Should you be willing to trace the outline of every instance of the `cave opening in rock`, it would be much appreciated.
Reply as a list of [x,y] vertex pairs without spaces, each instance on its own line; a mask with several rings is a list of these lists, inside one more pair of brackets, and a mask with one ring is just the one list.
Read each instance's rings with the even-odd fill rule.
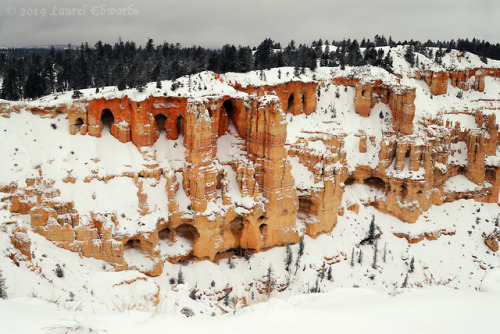
[[350,177],[345,180],[347,181],[344,181],[344,185],[347,186],[351,185],[355,183],[355,179],[352,177]]
[[82,118],[78,118],[76,121],[75,126],[77,132],[79,132],[81,128],[81,127],[84,123]]
[[267,237],[268,229],[268,225],[264,223],[259,226],[259,230],[261,235],[261,237],[265,239]]
[[198,239],[200,235],[197,229],[193,226],[189,224],[183,224],[174,229],[176,230],[175,231],[179,237],[181,237],[190,241],[193,243]]
[[219,118],[219,134],[225,133],[234,122],[233,119],[234,115],[233,114],[235,108],[233,102],[228,99],[223,102],[221,109],[221,112]]
[[385,188],[385,183],[381,178],[377,177],[372,177],[365,179],[364,183],[369,186],[380,190],[384,190]]
[[160,133],[163,131],[165,131],[165,122],[167,121],[167,117],[164,114],[160,113],[154,117],[158,132]]
[[160,240],[166,240],[175,241],[174,238],[174,231],[167,227],[163,229],[158,232],[158,236]]
[[302,107],[305,108],[306,102],[306,96],[307,95],[303,94],[301,96]]
[[134,249],[141,249],[140,244],[140,240],[134,239],[129,239],[124,245],[124,249],[126,250],[131,248]]
[[243,219],[242,217],[238,216],[231,221],[229,225],[231,232],[235,237],[238,241],[240,240],[242,235],[244,226]]
[[305,213],[310,213],[312,205],[312,201],[310,197],[311,196],[299,196],[299,211]]
[[287,109],[287,113],[291,111],[292,109],[293,111],[294,103],[294,95],[293,93],[291,94],[290,95],[288,99]]
[[401,189],[401,195],[404,199],[408,194],[408,189],[406,184],[402,184]]
[[103,129],[107,127],[110,131],[111,129],[111,127],[114,122],[114,116],[110,109],[103,109],[101,113],[101,124],[103,125]]
[[185,122],[184,117],[181,115],[180,114],[177,118],[176,124],[179,137],[182,134],[184,134],[185,126],[184,128]]
[[222,105],[227,113],[230,119],[232,118],[232,113],[234,109],[234,106],[230,99],[228,99],[224,101]]

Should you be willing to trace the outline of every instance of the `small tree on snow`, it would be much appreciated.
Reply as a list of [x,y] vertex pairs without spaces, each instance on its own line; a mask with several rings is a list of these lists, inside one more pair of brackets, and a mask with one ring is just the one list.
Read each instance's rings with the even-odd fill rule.
[[57,277],[62,278],[64,277],[64,272],[62,268],[58,263],[56,266],[55,272]]
[[301,237],[299,243],[298,256],[299,258],[303,255],[304,251],[304,244],[303,237]]
[[1,270],[0,271],[0,299],[7,299],[7,291],[6,280],[3,276],[3,274]]
[[184,278],[184,276],[181,269],[180,269],[178,274],[177,283],[179,284],[183,284],[185,283]]
[[413,273],[414,269],[414,258],[413,256],[410,262],[410,267],[409,272],[412,273]]
[[375,218],[373,214],[372,219],[370,225],[368,238],[368,242],[371,246],[372,245],[374,244],[375,236]]
[[299,242],[299,246],[298,253],[295,265],[296,267],[295,273],[296,271],[297,273],[300,263],[300,259],[304,252],[304,245],[303,238],[301,237]]
[[384,246],[383,257],[383,262],[386,263],[387,247],[387,242]]
[[376,265],[377,260],[378,246],[378,242],[375,242],[374,251],[373,261],[372,268],[375,269],[377,268],[377,263]]
[[274,283],[273,272],[271,265],[270,265],[267,271],[266,278],[266,285],[267,295],[269,296],[272,291],[274,287]]
[[223,302],[225,306],[229,306],[230,299],[229,294],[230,296],[230,289],[229,284],[227,284],[225,289],[224,290],[224,297]]
[[402,288],[406,288],[408,283],[408,273],[407,273],[404,280],[402,284]]
[[332,269],[330,266],[327,272],[327,277],[328,281],[333,281],[332,270]]
[[319,273],[319,277],[322,281],[325,278],[326,266],[325,262],[323,262],[322,268],[321,268]]
[[286,264],[285,268],[288,273],[290,270],[290,265],[292,264],[293,258],[293,257],[289,242],[288,244],[287,242],[286,251],[286,259],[285,264]]

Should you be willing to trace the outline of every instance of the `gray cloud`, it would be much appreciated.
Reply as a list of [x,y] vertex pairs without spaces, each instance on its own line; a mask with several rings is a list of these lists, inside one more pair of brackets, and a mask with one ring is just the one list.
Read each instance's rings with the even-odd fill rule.
[[[92,45],[99,40],[110,43],[116,42],[119,37],[142,44],[150,37],[157,43],[166,42],[179,42],[184,45],[200,45],[208,47],[219,47],[226,43],[240,45],[258,45],[266,36],[286,44],[292,39],[299,43],[308,43],[319,38],[331,40],[335,39],[372,37],[376,34],[390,35],[396,40],[444,40],[475,37],[497,43],[500,29],[500,2],[496,0],[313,0],[304,1],[284,0],[180,0],[158,1],[148,0],[138,1],[106,0],[77,1],[51,0],[42,1],[28,0],[0,0],[0,45],[21,46],[88,42]],[[119,9],[121,15],[105,12]],[[81,12],[67,13],[68,10],[80,10]]]

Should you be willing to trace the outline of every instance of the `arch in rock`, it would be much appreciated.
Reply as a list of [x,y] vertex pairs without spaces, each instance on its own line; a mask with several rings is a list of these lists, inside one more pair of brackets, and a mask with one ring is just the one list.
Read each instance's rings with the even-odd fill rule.
[[100,116],[101,125],[103,126],[103,130],[105,128],[108,128],[110,132],[115,119],[114,115],[110,109],[103,109],[101,112],[101,118]]
[[200,235],[197,229],[193,225],[187,224],[182,224],[175,228],[175,232],[176,232],[178,236],[182,237],[192,242],[193,244],[200,236]]
[[80,117],[76,119],[75,126],[76,132],[79,132],[81,128],[82,124],[83,126],[84,124],[83,118]]
[[313,205],[312,200],[310,196],[300,196],[298,197],[299,201],[299,206],[298,210],[304,213],[310,213],[311,211],[312,203]]
[[260,223],[259,229],[261,236],[263,239],[267,238],[268,230],[268,225],[265,223],[261,224]]
[[131,248],[136,249],[142,250],[141,249],[141,244],[140,240],[136,239],[129,239],[124,245],[124,249],[126,250]]
[[238,216],[231,221],[229,225],[231,233],[233,234],[236,240],[240,241],[241,239],[244,227],[243,218],[240,216]]
[[178,115],[176,122],[177,131],[179,136],[182,134],[184,135],[185,133],[185,120],[183,116],[182,115]]
[[295,94],[291,93],[288,99],[286,113],[287,111],[287,113],[292,111],[294,107],[294,99],[295,101],[294,95]]
[[375,188],[380,190],[384,190],[386,186],[385,182],[381,179],[381,178],[373,176],[364,180],[364,184]]
[[235,108],[234,103],[230,100],[232,99],[226,99],[222,104],[220,109],[219,118],[218,131],[218,135],[220,136],[226,133],[226,132],[229,128],[231,124],[235,125],[234,120],[234,114]]
[[156,127],[159,133],[161,134],[162,131],[166,132],[165,123],[168,118],[162,113],[158,113],[158,114],[154,116]]
[[344,185],[347,186],[351,185],[355,183],[355,179],[353,177],[349,177],[344,181]]
[[161,240],[169,240],[173,242],[174,240],[174,231],[171,229],[167,227],[165,228],[164,228],[158,232],[158,238]]

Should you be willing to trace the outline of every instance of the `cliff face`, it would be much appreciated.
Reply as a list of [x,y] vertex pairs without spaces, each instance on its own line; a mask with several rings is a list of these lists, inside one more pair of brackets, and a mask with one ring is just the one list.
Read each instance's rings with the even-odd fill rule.
[[[154,164],[143,170],[120,176],[132,179],[137,188],[140,215],[147,216],[150,211],[144,181],[151,179],[164,182],[168,215],[158,220],[152,230],[129,235],[115,233],[121,223],[119,216],[99,213],[77,212],[71,202],[59,201],[57,188],[40,173],[38,177],[25,180],[26,186],[14,185],[0,189],[12,213],[30,214],[33,229],[60,247],[108,262],[118,269],[135,268],[125,258],[126,251],[133,250],[145,255],[152,260],[152,267],[140,270],[150,275],[161,274],[164,259],[173,262],[188,258],[215,260],[226,255],[260,251],[274,246],[297,242],[303,233],[313,236],[332,231],[345,209],[356,210],[357,205],[342,204],[345,187],[363,183],[381,194],[363,203],[413,224],[430,206],[465,198],[488,202],[497,202],[500,183],[499,160],[496,156],[498,129],[495,116],[477,112],[472,115],[477,128],[464,130],[459,123],[446,123],[441,119],[424,119],[420,125],[424,130],[414,135],[415,88],[375,80],[366,82],[355,78],[333,78],[329,84],[354,88],[354,111],[363,118],[369,117],[373,108],[378,102],[387,105],[392,114],[392,131],[382,134],[381,140],[364,133],[357,134],[357,152],[346,152],[346,134],[318,133],[294,142],[287,142],[288,117],[314,114],[317,108],[317,98],[318,82],[290,81],[273,85],[232,85],[238,92],[231,95],[208,95],[200,98],[151,96],[141,101],[133,101],[127,97],[87,99],[64,105],[30,110],[35,113],[52,114],[67,113],[70,133],[100,137],[104,128],[122,143],[131,142],[139,148],[151,146],[163,135],[170,141],[182,138],[185,154],[182,168],[169,168]],[[500,76],[499,70],[473,70],[464,72],[427,72],[419,77],[426,81],[433,95],[445,94],[449,79],[453,85],[466,90],[470,78],[475,77],[474,89],[484,91],[484,76]],[[174,243],[179,236],[190,242],[192,248],[188,253],[165,258],[160,249],[160,243]],[[377,164],[361,163],[353,169],[348,168],[348,155],[365,154],[374,147],[377,151]],[[299,187],[292,173],[291,158],[311,175],[312,185]],[[455,177],[464,177],[478,187],[472,190],[455,190],[449,184]],[[228,148],[218,144],[228,136],[237,139],[238,156],[224,157]],[[29,242],[20,235],[12,240],[13,245],[29,257]],[[84,178],[86,183],[96,180],[107,182],[115,175],[100,176],[96,174]],[[15,107],[2,103],[0,112],[7,115]],[[64,183],[75,183],[69,170]],[[466,155],[466,163],[455,158]],[[90,215],[84,222],[81,215]]]
[[481,92],[484,92],[485,84],[484,80],[487,76],[499,78],[500,76],[500,69],[495,69],[473,68],[474,69],[460,70],[455,70],[448,72],[440,71],[436,72],[430,70],[422,72],[416,72],[415,76],[417,79],[421,79],[425,81],[429,87],[432,95],[439,95],[446,94],[448,89],[448,82],[450,82],[453,87],[457,87],[465,91],[470,89]]

